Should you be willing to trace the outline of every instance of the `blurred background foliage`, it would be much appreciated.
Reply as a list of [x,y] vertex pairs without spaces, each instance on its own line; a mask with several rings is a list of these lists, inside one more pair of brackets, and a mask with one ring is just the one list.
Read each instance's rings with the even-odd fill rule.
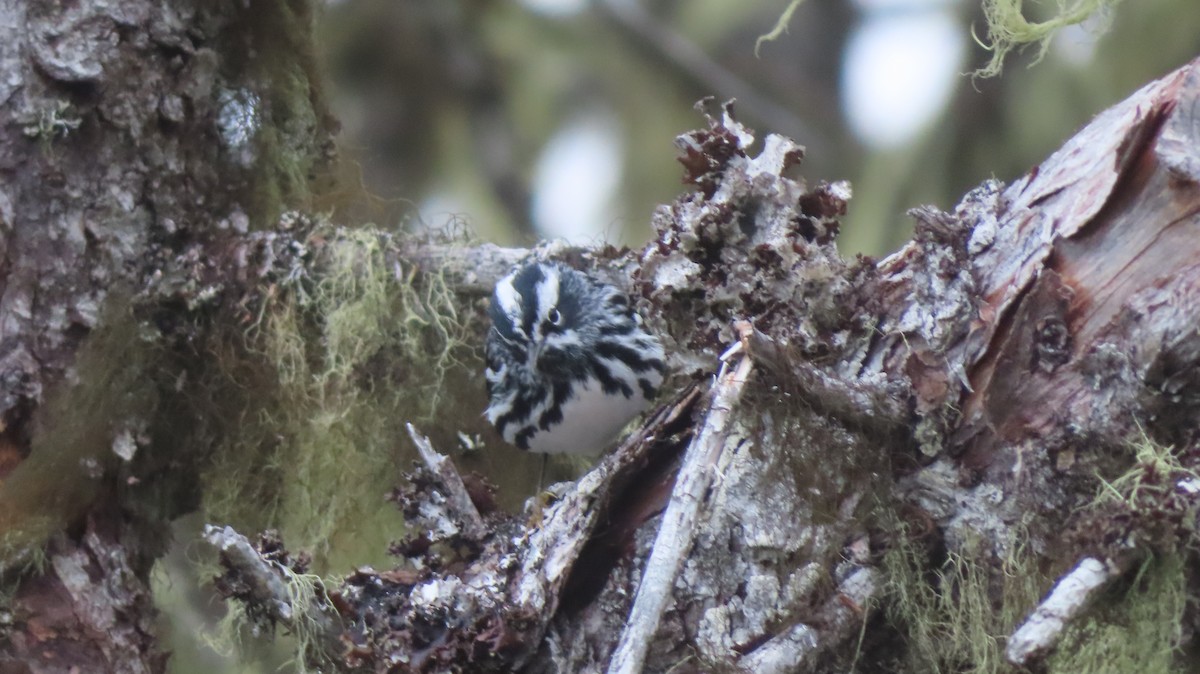
[[[810,181],[850,179],[855,191],[842,242],[845,253],[886,254],[908,238],[907,209],[923,203],[950,209],[964,192],[988,177],[1011,181],[1049,154],[1093,115],[1200,53],[1200,6],[1193,0],[1145,0],[1121,4],[1059,34],[1036,67],[1037,44],[1009,56],[1001,77],[972,79],[969,73],[987,64],[990,54],[971,37],[988,35],[979,0],[805,0],[790,19],[788,33],[754,51],[757,37],[769,32],[788,4],[785,0],[522,0],[338,0],[329,2],[320,28],[336,111],[343,124],[342,151],[377,201],[370,212],[344,214],[385,224],[407,219],[437,228],[452,216],[464,219],[483,239],[515,244],[560,237],[576,242],[608,241],[636,245],[648,240],[651,210],[683,190],[671,142],[676,135],[704,124],[692,106],[701,97],[737,98],[740,118],[760,134],[785,133],[809,148],[803,172]],[[1056,2],[1024,3],[1027,19],[1046,19],[1059,10]]]
[[[520,246],[543,238],[639,245],[648,240],[651,211],[685,191],[672,140],[705,122],[692,106],[702,97],[736,98],[739,117],[759,134],[784,133],[809,148],[802,172],[809,181],[849,179],[855,190],[840,242],[844,253],[885,254],[905,242],[911,226],[905,210],[924,203],[951,210],[962,194],[985,179],[1013,180],[1050,154],[1082,124],[1138,87],[1200,54],[1200,7],[1195,0],[1142,0],[1120,4],[1058,34],[1036,66],[1037,44],[1008,56],[1002,76],[971,78],[991,57],[971,36],[987,34],[981,0],[806,0],[797,7],[783,36],[754,50],[757,39],[772,30],[789,0],[327,0],[318,27],[331,100],[342,125],[340,174],[317,206],[340,224],[376,223],[386,229],[438,229],[465,224],[481,239]],[[195,540],[202,515],[177,522],[176,547],[156,568],[155,587],[175,673],[295,671],[287,642],[221,634],[214,626],[227,610],[205,587],[212,558]],[[358,540],[314,570],[341,574],[369,558],[381,564],[388,540]],[[536,460],[502,447],[467,465],[492,457],[532,476]],[[1052,17],[1059,4],[1030,2],[1023,8],[1030,21]],[[363,489],[364,507],[390,509],[380,520],[396,517],[379,494]]]

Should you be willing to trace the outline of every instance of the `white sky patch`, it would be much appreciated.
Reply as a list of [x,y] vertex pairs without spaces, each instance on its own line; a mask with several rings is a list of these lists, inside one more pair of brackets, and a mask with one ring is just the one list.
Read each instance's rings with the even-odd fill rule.
[[964,79],[960,75],[966,50],[967,30],[944,3],[907,1],[903,10],[894,9],[895,0],[860,0],[860,4],[871,7],[863,21],[852,30],[846,49],[842,74],[842,106],[851,129],[866,145],[878,148],[893,148],[908,142],[935,120],[948,103],[956,85]]
[[406,226],[415,232],[433,233],[447,231],[457,231],[462,228],[471,229],[471,221],[468,215],[472,210],[464,199],[452,189],[443,185],[436,188],[427,194],[417,205],[415,213],[420,216],[410,222],[405,222]]
[[1098,12],[1083,23],[1065,27],[1055,36],[1051,45],[1051,51],[1067,64],[1076,67],[1083,67],[1091,63],[1097,50],[1097,44],[1102,34],[1106,18],[1102,16],[1103,12]]
[[243,166],[249,167],[256,157],[251,143],[260,126],[260,100],[257,94],[248,89],[221,89],[218,94],[218,102],[220,106],[217,119],[217,127],[223,143],[232,156]]
[[589,112],[568,121],[548,142],[537,162],[533,183],[533,223],[545,238],[561,238],[572,244],[589,244],[619,239],[619,210],[615,203],[621,176],[623,160],[622,135],[615,115]]
[[547,16],[564,17],[576,14],[584,10],[588,4],[588,0],[521,0],[521,4],[533,11]]

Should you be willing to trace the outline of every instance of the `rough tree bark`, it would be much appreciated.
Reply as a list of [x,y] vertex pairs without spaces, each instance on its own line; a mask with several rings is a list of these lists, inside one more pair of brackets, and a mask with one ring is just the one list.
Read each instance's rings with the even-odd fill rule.
[[[388,671],[998,671],[1021,665],[1076,672],[1089,655],[1193,665],[1191,615],[1184,608],[1197,592],[1185,571],[1198,508],[1196,258],[1200,214],[1200,65],[1193,62],[1103,114],[1048,160],[1012,185],[982,184],[950,213],[918,208],[914,241],[886,260],[842,260],[834,242],[851,193],[844,183],[808,185],[794,176],[804,150],[776,135],[751,154],[751,135],[726,111],[680,141],[686,176],[696,189],[655,214],[656,240],[640,252],[542,250],[602,270],[624,283],[675,356],[679,387],[624,443],[532,520],[498,513],[478,480],[458,478],[421,431],[449,437],[472,411],[447,404],[438,427],[411,430],[424,462],[393,494],[411,529],[392,549],[406,564],[385,573],[362,568],[334,587],[304,573],[304,561],[267,535],[254,546],[232,528],[213,526],[205,532],[228,566],[218,585],[255,619],[297,631],[308,660],[325,668]],[[146,583],[164,523],[195,506],[204,435],[230,419],[212,414],[187,377],[211,376],[212,334],[248,324],[322,285],[325,277],[384,258],[391,288],[442,280],[461,293],[463,312],[522,251],[427,245],[372,230],[344,231],[276,211],[305,197],[305,178],[325,147],[327,125],[310,68],[307,4],[149,3],[124,0],[53,6],[0,3],[0,224],[2,228],[0,518],[3,568],[16,585],[0,609],[0,669],[18,672],[162,671]],[[1170,608],[1143,641],[1160,652],[1112,649],[1113,630],[1147,602]],[[364,366],[340,384],[378,389],[394,382]]]
[[[833,244],[850,192],[845,184],[807,186],[790,175],[803,149],[770,135],[758,155],[747,152],[753,137],[726,112],[679,141],[687,177],[698,189],[656,213],[657,239],[638,254],[607,265],[636,271],[626,283],[670,346],[681,372],[714,373],[661,407],[619,448],[529,523],[484,512],[489,530],[481,537],[461,481],[439,477],[446,465],[432,458],[396,496],[415,532],[393,548],[410,563],[393,572],[360,571],[326,593],[343,622],[340,648],[314,655],[347,667],[391,671],[745,672],[1007,670],[1036,665],[1054,671],[1088,671],[1083,663],[1099,662],[1115,671],[1160,671],[1195,665],[1187,600],[1196,593],[1180,560],[1191,560],[1200,493],[1196,436],[1200,203],[1200,66],[1195,62],[1147,86],[1099,117],[1041,165],[1010,185],[990,181],[968,194],[952,213],[920,207],[913,242],[885,260],[843,261]],[[235,568],[254,562],[236,532],[213,528],[207,538],[224,549],[243,599],[252,587]],[[1139,613],[1147,604],[1168,607],[1152,624]],[[296,625],[276,609],[267,619]],[[1104,593],[1120,581],[1126,592]]]
[[[0,1],[0,567],[5,589],[0,611],[0,670],[7,672],[161,672],[167,656],[158,645],[148,585],[149,568],[164,546],[163,529],[171,518],[196,506],[190,478],[200,457],[171,453],[189,427],[159,370],[145,356],[152,351],[188,353],[189,324],[203,315],[204,298],[185,308],[181,275],[163,274],[167,260],[204,270],[211,248],[253,222],[274,219],[282,202],[304,198],[306,173],[317,166],[328,143],[328,122],[315,84],[311,84],[311,9],[306,2],[264,3],[129,0],[33,3]],[[131,299],[154,296],[137,322],[131,317]]]

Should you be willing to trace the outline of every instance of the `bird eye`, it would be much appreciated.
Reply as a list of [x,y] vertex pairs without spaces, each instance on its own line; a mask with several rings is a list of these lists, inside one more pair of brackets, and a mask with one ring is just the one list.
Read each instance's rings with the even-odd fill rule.
[[556,308],[552,308],[547,315],[547,319],[554,325],[560,325],[562,318],[561,314]]

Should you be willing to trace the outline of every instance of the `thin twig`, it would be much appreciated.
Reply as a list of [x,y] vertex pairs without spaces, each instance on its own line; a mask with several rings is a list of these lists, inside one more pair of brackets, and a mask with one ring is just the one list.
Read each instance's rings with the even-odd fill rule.
[[1096,596],[1116,578],[1124,572],[1124,564],[1107,563],[1092,557],[1082,559],[1068,574],[1061,578],[1049,595],[1013,634],[1007,642],[1006,657],[1013,664],[1023,666],[1035,656],[1045,653],[1059,641],[1066,626],[1083,611]]
[[[734,369],[724,371],[713,388],[712,402],[701,431],[688,447],[671,499],[664,514],[654,545],[640,582],[630,615],[608,669],[609,674],[637,674],[642,671],[649,646],[657,630],[685,556],[692,546],[701,506],[726,443],[730,413],[738,401],[752,368],[752,360],[743,356]],[[731,348],[731,357],[737,353]]]
[[437,477],[444,490],[452,512],[460,518],[464,536],[478,541],[486,535],[487,529],[464,484],[453,464],[448,458],[434,450],[428,438],[417,432],[411,423],[406,423],[407,432],[418,450],[420,457],[429,471]]

